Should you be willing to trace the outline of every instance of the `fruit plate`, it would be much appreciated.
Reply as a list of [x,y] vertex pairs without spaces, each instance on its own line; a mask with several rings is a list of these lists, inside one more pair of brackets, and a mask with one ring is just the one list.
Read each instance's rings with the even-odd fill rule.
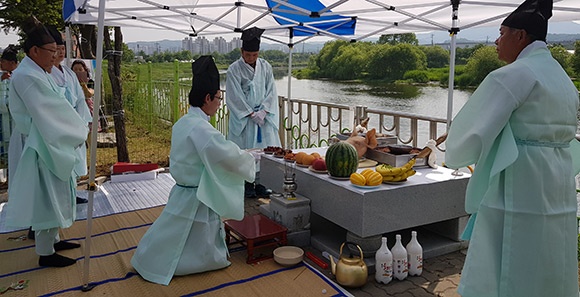
[[340,180],[350,180],[350,177],[336,177],[329,174],[328,175],[331,179]]
[[296,162],[296,166],[304,168],[307,168],[312,165],[308,165],[297,163]]
[[378,163],[377,161],[368,159],[363,159],[365,160],[359,161],[358,168],[367,168],[376,166]]
[[405,180],[397,181],[383,181],[383,183],[388,184],[395,185],[399,185],[404,183],[408,180],[406,178]]
[[327,170],[317,170],[315,169],[311,166],[309,166],[308,169],[313,172],[322,174],[326,174],[327,172]]
[[375,189],[380,187],[380,185],[372,186],[366,186],[365,184],[365,186],[353,184],[351,182],[351,185],[357,188],[369,190],[367,189]]

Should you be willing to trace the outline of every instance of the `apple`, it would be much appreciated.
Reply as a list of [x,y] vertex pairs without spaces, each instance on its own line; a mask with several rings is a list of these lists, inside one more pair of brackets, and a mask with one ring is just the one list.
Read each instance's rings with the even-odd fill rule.
[[318,158],[314,160],[312,164],[312,168],[315,170],[323,171],[327,170],[325,160],[322,158]]

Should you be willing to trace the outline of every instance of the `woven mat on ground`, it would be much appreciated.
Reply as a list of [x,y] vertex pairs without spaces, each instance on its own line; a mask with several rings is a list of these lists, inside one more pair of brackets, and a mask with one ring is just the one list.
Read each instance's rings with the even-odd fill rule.
[[[305,262],[293,267],[282,267],[270,259],[251,265],[245,263],[246,250],[232,252],[230,260],[233,264],[226,269],[187,276],[174,277],[169,286],[150,283],[142,279],[131,266],[130,260],[140,239],[151,224],[162,211],[162,206],[106,216],[93,219],[93,235],[91,242],[90,282],[96,285],[88,295],[125,296],[307,296],[323,295],[328,296],[349,296],[347,292]],[[59,252],[64,255],[78,260],[76,264],[65,268],[44,268],[37,265],[38,258],[34,250],[34,243],[29,240],[22,240],[22,235],[26,235],[26,231],[0,234],[0,295],[5,296],[82,296],[83,273],[84,265],[83,248],[85,244],[86,221],[78,221],[70,228],[61,231],[61,239],[65,240],[78,241],[83,246],[78,249]],[[28,281],[24,289],[18,290],[9,289],[2,295],[2,291],[20,281]]]

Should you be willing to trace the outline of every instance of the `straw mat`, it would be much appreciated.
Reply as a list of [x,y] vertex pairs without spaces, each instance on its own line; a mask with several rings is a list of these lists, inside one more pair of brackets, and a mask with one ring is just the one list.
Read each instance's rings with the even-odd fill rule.
[[[76,264],[65,268],[45,268],[37,266],[38,257],[34,252],[34,242],[17,238],[26,234],[25,230],[0,235],[0,295],[5,296],[84,296],[153,296],[321,296],[345,296],[349,294],[305,262],[292,267],[281,267],[271,259],[251,265],[245,263],[246,250],[232,251],[230,255],[231,266],[221,270],[186,276],[174,277],[169,286],[159,285],[145,281],[137,274],[130,264],[130,260],[139,241],[148,228],[161,212],[163,206],[146,209],[109,215],[93,219],[93,236],[91,242],[90,282],[96,286],[88,293],[82,293],[84,259],[83,250],[85,243],[86,221],[77,221],[72,227],[61,231],[61,239],[80,242],[83,247],[58,253],[78,260]],[[21,290],[9,290],[2,294],[1,289],[22,280],[29,281],[28,286]]]

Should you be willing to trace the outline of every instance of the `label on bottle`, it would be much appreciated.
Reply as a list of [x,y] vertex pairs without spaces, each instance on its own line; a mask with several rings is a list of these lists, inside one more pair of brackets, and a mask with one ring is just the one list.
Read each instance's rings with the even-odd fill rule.
[[416,276],[420,275],[422,273],[423,263],[423,259],[421,254],[417,254],[415,255],[409,255],[409,275]]
[[397,279],[402,280],[406,278],[408,274],[408,263],[406,258],[402,258],[404,259],[395,259],[394,262],[394,268],[393,266],[394,271],[394,275]]

